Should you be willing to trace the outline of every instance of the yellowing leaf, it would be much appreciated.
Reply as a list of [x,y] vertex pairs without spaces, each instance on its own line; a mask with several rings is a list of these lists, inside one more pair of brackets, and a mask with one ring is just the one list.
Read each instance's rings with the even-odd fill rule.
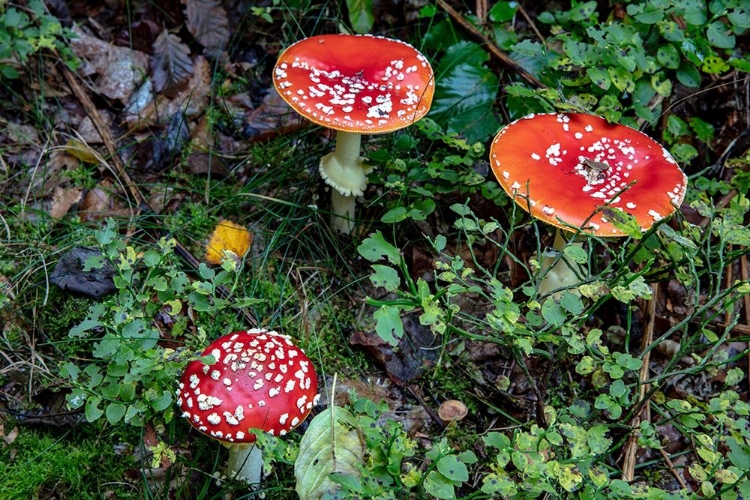
[[309,425],[300,443],[298,456],[295,462],[294,471],[296,482],[296,490],[301,500],[318,500],[328,493],[333,493],[340,489],[338,485],[329,479],[329,475],[335,472],[359,477],[364,454],[364,442],[356,419],[345,409],[335,406],[331,406],[316,416]]
[[207,245],[206,250],[206,261],[216,265],[220,264],[224,256],[224,251],[230,251],[241,257],[246,253],[252,242],[252,234],[244,227],[229,221],[224,220],[219,222],[215,228]]
[[65,152],[77,158],[83,162],[89,164],[99,164],[99,156],[90,146],[74,138],[70,138],[62,148]]

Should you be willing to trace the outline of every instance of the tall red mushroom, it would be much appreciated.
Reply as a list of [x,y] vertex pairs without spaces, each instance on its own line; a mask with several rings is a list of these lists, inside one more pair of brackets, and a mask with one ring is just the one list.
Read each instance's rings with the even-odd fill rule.
[[259,429],[273,435],[282,436],[297,426],[307,417],[318,400],[316,375],[313,365],[303,351],[292,343],[289,337],[273,331],[253,329],[232,333],[218,338],[205,349],[203,356],[211,355],[215,360],[214,364],[205,364],[199,360],[190,362],[181,376],[177,395],[182,414],[197,430],[225,444],[230,450],[228,473],[250,483],[260,483],[262,457],[259,449],[251,444],[257,439],[250,429]]
[[[529,115],[506,126],[495,136],[490,149],[490,163],[496,178],[512,199],[535,217],[566,231],[578,228],[581,232],[603,236],[624,236],[623,232],[614,225],[603,208],[622,211],[635,217],[644,232],[657,221],[672,214],[680,206],[685,194],[688,179],[665,148],[642,132],[623,125],[611,124],[602,118],[594,115],[572,113]],[[550,291],[549,287],[540,286],[540,291]]]
[[295,43],[281,54],[274,69],[274,84],[281,97],[299,114],[315,123],[338,131],[335,151],[323,157],[320,162],[320,174],[333,189],[332,198],[333,225],[339,232],[350,233],[354,226],[355,198],[362,195],[366,187],[368,170],[359,154],[362,134],[375,134],[389,132],[408,126],[423,117],[429,110],[434,92],[433,71],[427,59],[413,47],[403,42],[376,36],[339,34],[314,36]]

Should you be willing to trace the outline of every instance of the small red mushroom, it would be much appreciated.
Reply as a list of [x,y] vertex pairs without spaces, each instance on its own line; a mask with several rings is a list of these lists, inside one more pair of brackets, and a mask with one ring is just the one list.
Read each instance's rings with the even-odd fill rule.
[[321,176],[333,188],[332,199],[333,224],[339,231],[349,234],[353,228],[356,196],[362,196],[366,187],[368,170],[359,154],[362,134],[375,134],[389,132],[408,126],[421,118],[429,111],[434,90],[433,71],[427,59],[413,47],[401,41],[370,35],[339,35],[314,36],[295,43],[281,54],[274,69],[274,84],[281,97],[299,114],[315,123],[338,131],[335,151],[323,157],[320,163]]
[[254,329],[222,336],[210,344],[201,355],[210,355],[217,361],[210,365],[198,360],[190,362],[181,376],[177,395],[182,414],[197,430],[225,444],[230,448],[229,472],[250,483],[259,483],[262,459],[259,449],[251,444],[257,439],[250,429],[260,429],[273,435],[282,436],[297,426],[308,416],[318,399],[316,374],[312,363],[302,350],[294,345],[288,337],[273,331]]
[[[623,232],[610,221],[606,210],[620,210],[633,216],[644,231],[660,220],[674,213],[684,200],[688,179],[665,148],[642,132],[623,125],[611,124],[596,115],[570,113],[530,115],[515,121],[503,128],[493,140],[490,151],[490,163],[497,180],[516,203],[535,217],[566,231],[579,228],[582,232],[602,236],[625,236]],[[540,293],[571,284],[575,278],[574,268],[562,260],[548,274],[550,282],[540,284]],[[566,240],[557,236],[554,247],[560,251]]]

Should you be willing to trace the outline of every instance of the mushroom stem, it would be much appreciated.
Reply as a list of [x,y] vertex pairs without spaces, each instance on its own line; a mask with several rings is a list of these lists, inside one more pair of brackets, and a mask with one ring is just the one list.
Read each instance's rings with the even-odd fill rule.
[[[543,256],[540,263],[542,273],[546,273],[539,285],[538,291],[540,295],[544,296],[557,289],[569,287],[581,281],[581,277],[587,274],[580,265],[571,262],[563,255],[553,264],[558,255]],[[561,230],[557,228],[553,247],[558,253],[563,251],[567,245],[573,245],[582,246],[581,242],[569,243],[563,235]],[[578,289],[569,289],[573,293],[578,293]],[[563,293],[559,292],[552,296]]]
[[324,180],[333,188],[332,201],[332,224],[334,228],[345,234],[350,234],[354,227],[355,213],[355,198],[363,194],[366,187],[368,169],[364,167],[364,159],[359,156],[361,143],[361,134],[350,132],[338,131],[336,138],[336,149],[320,159],[320,173]]
[[261,480],[261,475],[263,464],[262,453],[259,446],[254,443],[252,444],[234,444],[228,447],[230,451],[228,460],[227,475],[251,484],[259,484]]

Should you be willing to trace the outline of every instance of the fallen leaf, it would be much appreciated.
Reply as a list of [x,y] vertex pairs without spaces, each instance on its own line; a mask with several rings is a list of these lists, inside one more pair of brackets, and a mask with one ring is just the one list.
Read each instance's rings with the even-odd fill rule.
[[94,165],[99,164],[99,160],[100,156],[88,145],[74,138],[69,138],[64,146],[62,146],[62,150],[68,154],[77,158],[85,163]]
[[76,36],[71,38],[70,45],[75,55],[82,59],[84,63],[79,71],[85,76],[99,75],[95,82],[95,87],[98,92],[108,98],[119,101],[124,104],[128,102],[129,98],[148,73],[149,58],[146,54],[123,47],[115,46],[87,34],[75,25],[72,29]]
[[193,64],[190,55],[190,48],[182,42],[179,37],[164,29],[153,44],[154,55],[151,61],[152,79],[156,92],[162,92],[173,97],[187,82],[193,73]]
[[149,80],[133,95],[134,100],[127,105],[125,112],[125,122],[132,131],[139,131],[158,124],[168,123],[177,113],[183,113],[187,120],[202,114],[208,104],[211,93],[211,68],[205,57],[197,56],[193,62],[194,68],[193,75],[182,90],[173,99],[163,94],[153,96],[153,86]]
[[186,5],[187,26],[188,30],[211,55],[215,56],[227,46],[230,37],[229,22],[226,12],[218,0],[187,0]]
[[300,443],[298,455],[294,467],[294,472],[297,482],[295,488],[301,500],[316,500],[340,490],[340,486],[329,479],[329,474],[336,473],[359,477],[364,457],[364,441],[357,421],[352,414],[343,408],[335,406],[330,406],[311,421]]
[[52,202],[49,210],[49,214],[51,218],[59,220],[67,214],[72,206],[79,201],[81,197],[82,189],[77,187],[71,188],[62,188],[58,186],[54,190]]
[[212,264],[218,265],[222,262],[225,250],[231,251],[239,257],[243,257],[250,247],[252,243],[252,234],[244,227],[230,221],[223,220],[217,224],[206,247],[206,261]]
[[117,291],[113,281],[114,269],[108,260],[103,260],[103,267],[96,269],[84,270],[86,261],[91,258],[101,258],[102,254],[98,249],[89,247],[74,247],[60,258],[50,276],[50,281],[63,290],[82,294],[92,298],[99,298]]

